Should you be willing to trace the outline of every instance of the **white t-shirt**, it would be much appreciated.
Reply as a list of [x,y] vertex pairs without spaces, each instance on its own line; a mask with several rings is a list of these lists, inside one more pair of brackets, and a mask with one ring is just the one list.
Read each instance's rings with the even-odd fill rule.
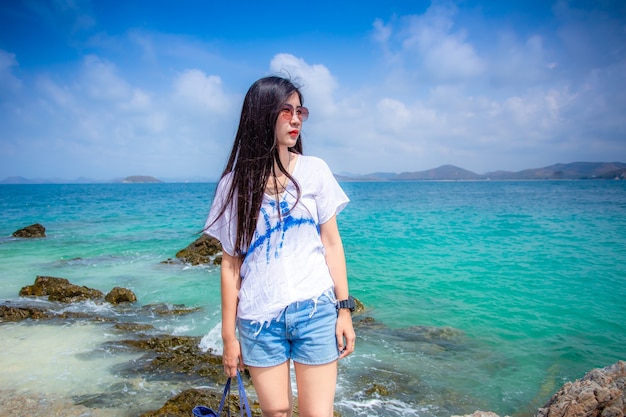
[[[349,200],[324,161],[315,157],[298,155],[292,175],[300,186],[301,198],[294,209],[297,193],[294,185],[289,183],[285,191],[279,198],[278,205],[275,196],[264,195],[256,230],[241,267],[242,284],[239,292],[238,317],[264,324],[277,317],[290,303],[311,299],[315,300],[324,293],[332,293],[333,283],[325,258],[325,254],[320,235],[320,226],[337,214],[348,204]],[[233,256],[236,237],[236,210],[231,205],[225,212],[206,232],[220,241],[225,252]],[[211,224],[220,211],[232,180],[232,174],[227,174],[220,182],[205,227]],[[278,216],[278,209],[283,214]]]

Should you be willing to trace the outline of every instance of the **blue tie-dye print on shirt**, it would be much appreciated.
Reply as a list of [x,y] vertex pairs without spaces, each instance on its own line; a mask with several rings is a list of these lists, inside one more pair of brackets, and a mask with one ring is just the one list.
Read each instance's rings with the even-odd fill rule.
[[[265,231],[262,235],[257,230],[246,255],[265,245],[266,263],[270,263],[272,256],[272,236],[278,233],[282,234],[280,239],[274,247],[273,256],[276,259],[280,257],[280,253],[284,243],[286,232],[293,228],[305,225],[311,225],[315,227],[319,235],[320,228],[313,218],[301,217],[297,218],[293,216],[293,211],[291,211],[288,202],[283,199],[279,202],[280,216],[278,216],[277,204],[275,200],[269,201],[269,207],[263,205],[260,210],[261,217],[258,222],[264,221]],[[272,219],[276,220],[276,224],[272,226]]]

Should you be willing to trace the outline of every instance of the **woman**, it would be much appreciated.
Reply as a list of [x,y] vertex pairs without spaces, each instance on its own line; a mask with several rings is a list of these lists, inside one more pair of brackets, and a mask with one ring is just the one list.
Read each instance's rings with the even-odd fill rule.
[[322,159],[302,155],[301,128],[308,116],[300,91],[291,81],[278,77],[265,77],[254,83],[245,96],[239,126],[226,168],[218,185],[204,231],[220,240],[223,247],[221,271],[223,361],[225,374],[232,377],[247,365],[264,416],[290,416],[293,406],[289,363],[294,362],[298,394],[300,416],[332,416],[337,376],[337,361],[354,351],[355,334],[352,323],[353,300],[349,296],[345,258],[336,218],[349,200]]

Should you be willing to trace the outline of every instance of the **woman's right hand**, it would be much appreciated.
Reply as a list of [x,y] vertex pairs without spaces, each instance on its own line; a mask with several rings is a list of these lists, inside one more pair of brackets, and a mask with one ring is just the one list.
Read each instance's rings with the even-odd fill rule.
[[238,300],[238,295],[241,283],[240,271],[241,261],[238,257],[231,256],[227,252],[223,252],[221,267],[221,293],[222,315],[223,364],[225,374],[229,377],[235,377],[237,373],[237,369],[243,370],[243,362],[240,343],[236,337],[236,324]]
[[241,354],[241,347],[239,342],[236,338],[229,340],[223,340],[223,359],[224,371],[227,377],[235,377],[237,374],[237,370],[243,371],[243,362]]

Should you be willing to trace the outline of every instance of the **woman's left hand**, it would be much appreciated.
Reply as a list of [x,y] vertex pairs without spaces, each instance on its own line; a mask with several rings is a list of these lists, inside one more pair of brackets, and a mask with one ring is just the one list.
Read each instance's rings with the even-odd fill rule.
[[336,336],[338,344],[338,348],[340,353],[340,359],[346,357],[355,351],[355,347],[356,335],[353,326],[351,312],[347,309],[340,309],[338,315],[336,327]]

